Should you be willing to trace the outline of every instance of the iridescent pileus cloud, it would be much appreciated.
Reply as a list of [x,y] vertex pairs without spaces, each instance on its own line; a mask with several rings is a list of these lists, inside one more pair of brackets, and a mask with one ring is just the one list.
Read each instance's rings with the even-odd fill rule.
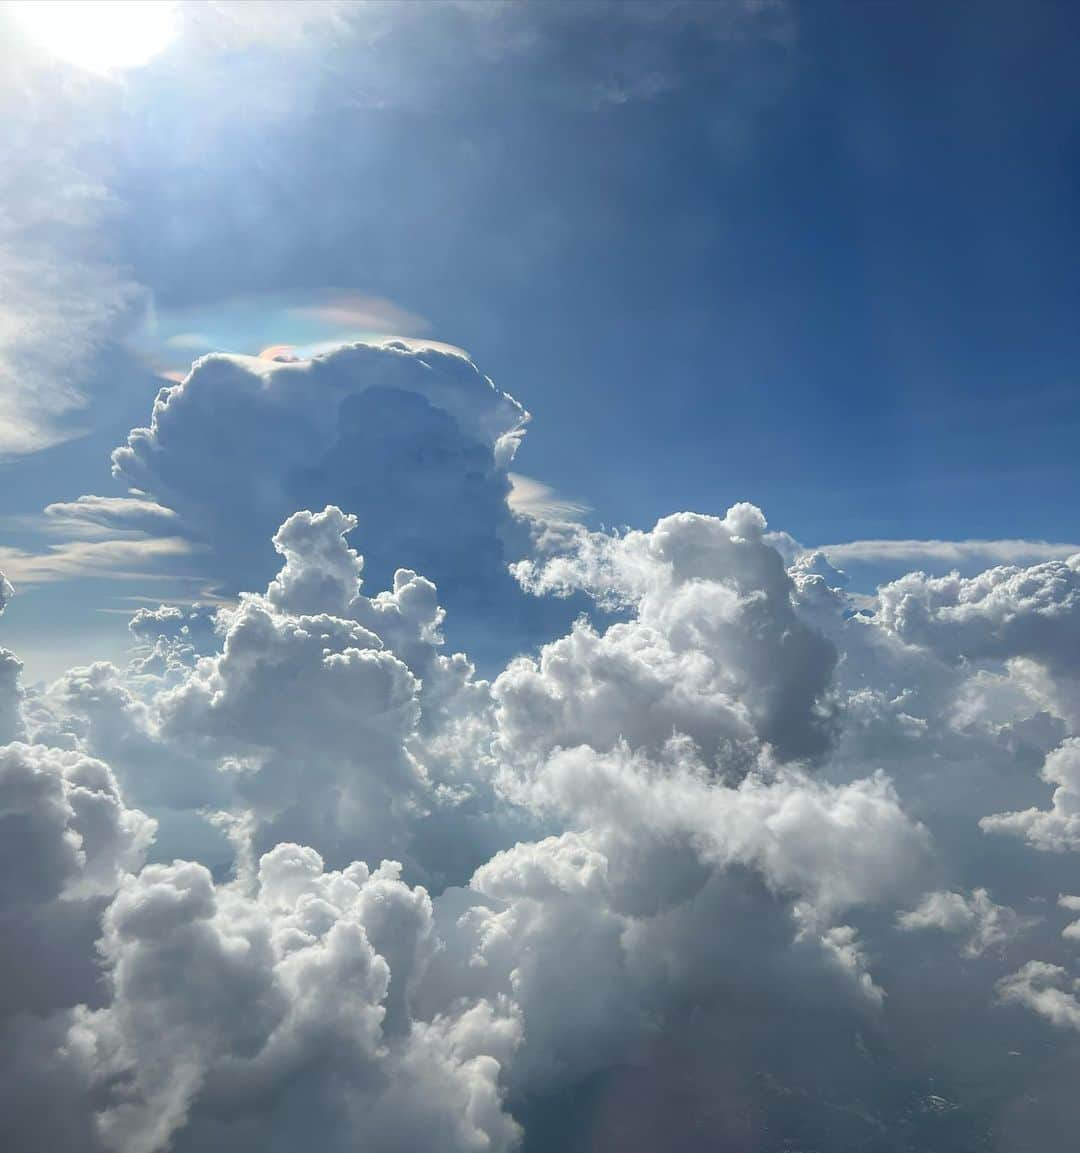
[[[782,556],[759,508],[743,502],[718,515],[677,512],[649,528],[610,533],[561,519],[558,501],[513,510],[508,471],[526,414],[463,357],[439,351],[359,345],[297,364],[211,356],[158,398],[151,419],[115,454],[115,471],[137,494],[56,505],[53,518],[153,536],[156,524],[197,541],[237,594],[218,608],[173,604],[136,613],[132,664],[77,667],[46,688],[21,688],[16,656],[0,653],[0,1116],[6,1149],[148,1153],[218,1150],[748,1150],[1069,1150],[1080,1122],[1071,1085],[1080,1020],[1075,945],[1080,660],[1076,558],[958,578],[902,577],[856,613],[841,576],[820,553]],[[567,602],[585,610],[484,677],[445,641],[456,603],[499,631],[524,603]]]

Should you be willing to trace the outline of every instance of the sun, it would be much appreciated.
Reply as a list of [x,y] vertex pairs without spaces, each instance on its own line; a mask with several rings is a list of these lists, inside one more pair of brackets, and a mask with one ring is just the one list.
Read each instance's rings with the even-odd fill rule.
[[142,65],[163,50],[174,35],[176,24],[175,4],[164,0],[19,0],[8,7],[27,35],[40,46],[62,60],[87,70],[105,74]]

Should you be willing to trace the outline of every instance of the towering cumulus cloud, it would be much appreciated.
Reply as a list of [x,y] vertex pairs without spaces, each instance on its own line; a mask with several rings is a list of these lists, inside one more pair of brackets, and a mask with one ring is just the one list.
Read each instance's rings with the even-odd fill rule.
[[529,416],[519,403],[498,389],[461,353],[394,343],[378,346],[357,344],[308,361],[276,361],[216,354],[197,361],[185,381],[160,391],[148,427],[135,429],[113,455],[113,475],[175,513],[181,526],[200,547],[199,565],[230,592],[272,572],[267,543],[277,526],[294,511],[335,502],[357,516],[366,533],[368,570],[379,583],[387,583],[399,565],[428,573],[469,619],[487,618],[494,600],[509,614],[510,581],[505,569],[521,533],[506,501],[512,487],[507,472]]
[[711,751],[723,737],[757,735],[786,757],[821,753],[826,745],[827,719],[824,696],[837,655],[831,643],[796,615],[791,600],[792,585],[778,553],[761,539],[766,522],[758,509],[744,503],[731,508],[723,519],[684,513],[662,519],[650,533],[632,532],[618,539],[573,528],[564,543],[554,531],[544,543],[553,555],[514,566],[519,579],[530,591],[566,594],[578,587],[606,604],[634,606],[634,619],[599,636],[583,625],[571,639],[546,647],[539,667],[520,663],[501,678],[510,723],[528,724],[528,699],[562,702],[570,714],[562,724],[576,731],[560,732],[558,721],[546,734],[556,744],[592,742],[606,733],[640,733],[643,743],[663,741],[675,730],[698,737]]
[[[1079,766],[1076,559],[961,578],[910,574],[857,604],[826,555],[804,553],[746,502],[717,515],[675,513],[647,529],[611,533],[513,515],[506,472],[525,414],[461,356],[363,344],[299,364],[211,356],[156,400],[151,424],[114,455],[140,516],[160,505],[234,595],[218,604],[140,608],[130,624],[137,651],[125,669],[101,661],[23,690],[15,656],[0,651],[0,1144],[14,1153],[192,1153],[613,1151],[822,1149],[835,1153],[1071,1151],[1076,1135]],[[582,610],[485,677],[446,641],[456,614],[474,620],[484,604],[486,636]]]

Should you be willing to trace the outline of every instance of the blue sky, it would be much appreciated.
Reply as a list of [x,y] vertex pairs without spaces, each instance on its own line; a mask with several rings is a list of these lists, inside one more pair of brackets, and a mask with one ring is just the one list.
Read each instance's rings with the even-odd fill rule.
[[[43,451],[6,453],[0,507],[11,546],[41,550],[33,520],[48,502],[123,491],[108,477],[107,452],[147,417],[161,369],[183,370],[203,350],[245,352],[388,332],[454,343],[534,414],[516,467],[590,508],[593,523],[646,525],[675,508],[716,512],[747,498],[805,545],[885,538],[1075,540],[1077,292],[1075,12],[1068,6],[963,5],[312,6],[306,16],[261,9],[244,22],[186,15],[175,40],[145,67],[102,79],[56,65],[38,48],[13,42],[18,64],[5,96],[21,120],[7,202],[25,277],[45,266],[62,291],[25,304],[44,337],[22,339],[2,388],[43,398],[32,422],[81,434]],[[5,625],[16,636],[54,614],[122,606],[113,580],[31,590]],[[343,298],[377,302],[373,319],[313,320],[313,312]],[[84,403],[56,416],[58,365]],[[39,211],[49,181],[80,208]],[[117,623],[83,618],[79,628],[108,631]]]

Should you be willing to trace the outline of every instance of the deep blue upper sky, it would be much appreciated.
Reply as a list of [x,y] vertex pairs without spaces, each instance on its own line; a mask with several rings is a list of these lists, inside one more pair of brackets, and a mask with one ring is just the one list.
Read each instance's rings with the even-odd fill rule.
[[[429,321],[428,335],[459,345],[536,417],[517,465],[612,522],[644,525],[677,508],[719,513],[738,498],[761,504],[772,522],[808,544],[866,538],[1024,537],[1076,541],[1080,240],[1077,229],[1080,73],[1075,66],[1080,10],[1069,4],[814,4],[740,12],[733,8],[528,7],[499,15],[428,5],[379,12],[373,29],[337,24],[206,49],[179,43],[108,95],[68,100],[71,153],[104,184],[116,208],[96,225],[107,260],[139,284],[159,315],[231,320],[238,299],[305,298],[332,289],[385,298]],[[82,492],[111,492],[106,452],[147,415],[159,381],[135,358],[132,318],[110,321],[84,379],[90,435],[5,465],[0,513],[26,515]],[[264,334],[237,330],[235,351],[255,351]]]

